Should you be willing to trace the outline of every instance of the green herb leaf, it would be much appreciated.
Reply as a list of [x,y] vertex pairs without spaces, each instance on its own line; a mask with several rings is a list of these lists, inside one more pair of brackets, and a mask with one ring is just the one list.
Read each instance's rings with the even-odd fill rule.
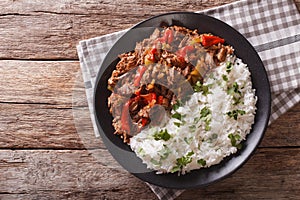
[[211,129],[210,124],[207,122],[206,121],[205,127],[205,131],[210,131]]
[[197,81],[195,85],[193,87],[194,91],[197,92],[202,92],[203,94],[203,95],[207,96],[205,95],[209,94],[209,87],[208,85],[204,85],[199,81]]
[[232,86],[227,89],[227,93],[231,95],[236,94],[234,93],[238,94],[242,94],[241,93],[239,90],[239,86],[237,82],[234,82]]
[[200,119],[204,120],[205,122],[205,130],[207,131],[211,130],[210,124],[211,120],[211,110],[205,106],[205,107],[201,109],[200,114]]
[[204,166],[206,165],[206,161],[203,159],[201,159],[197,161],[198,164]]
[[201,109],[200,114],[200,118],[203,119],[209,115],[210,113],[211,115],[211,113],[210,109],[205,106],[205,107]]
[[180,127],[182,124],[179,122],[174,122],[174,126],[175,125],[178,127]]
[[161,154],[161,159],[163,160],[167,158],[171,152],[171,151],[166,145],[162,145],[165,147],[163,149],[159,151],[160,156]]
[[206,95],[209,94],[209,87],[205,85],[203,85],[202,88],[202,92],[204,96],[208,96]]
[[228,77],[227,76],[223,74],[222,77],[223,80],[227,82],[228,81]]
[[237,110],[230,111],[226,113],[229,117],[234,118],[236,121],[238,117],[238,115],[243,115],[247,113],[243,110],[241,110],[237,109]]
[[175,165],[171,171],[172,173],[178,171],[179,171],[188,164],[192,162],[192,158],[190,157],[195,153],[193,151],[189,152],[186,156],[181,156],[183,157],[176,159],[176,167]]
[[180,113],[177,112],[175,113],[170,117],[180,120],[182,119],[182,115]]
[[176,111],[179,107],[183,105],[181,101],[179,100],[177,100],[175,104],[173,106],[173,110],[175,110]]
[[229,73],[231,72],[232,68],[233,67],[231,62],[229,61],[227,61],[226,66],[226,72]]
[[198,117],[195,117],[193,122],[195,123],[193,124],[197,124],[200,120],[202,118]]
[[195,132],[196,130],[196,125],[191,125],[190,127],[189,125],[189,129],[191,132]]
[[167,141],[169,140],[171,136],[168,132],[167,129],[163,129],[165,130],[161,130],[158,132],[156,132],[153,136],[155,140],[162,140]]
[[232,146],[237,147],[239,149],[243,148],[242,147],[242,144],[238,143],[238,142],[240,139],[240,135],[236,134],[235,135],[231,133],[228,135],[228,137],[231,141]]
[[150,162],[155,165],[161,165],[161,162],[153,159],[151,159]]

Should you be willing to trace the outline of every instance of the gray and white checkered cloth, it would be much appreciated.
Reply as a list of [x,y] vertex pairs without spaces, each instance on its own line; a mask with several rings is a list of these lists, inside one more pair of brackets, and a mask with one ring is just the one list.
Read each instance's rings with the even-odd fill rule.
[[[272,96],[272,108],[271,112],[270,123],[276,119],[300,101],[300,15],[293,0],[243,0],[237,2],[199,12],[220,19],[233,27],[246,37],[249,41],[256,49],[264,64],[270,81]],[[82,41],[78,44],[77,49],[86,90],[87,99],[96,136],[100,136],[94,120],[92,102],[95,80],[103,59],[108,51],[118,38],[127,31],[126,30]],[[174,199],[184,191],[164,188],[153,185],[147,183],[159,199],[165,199],[169,200]]]

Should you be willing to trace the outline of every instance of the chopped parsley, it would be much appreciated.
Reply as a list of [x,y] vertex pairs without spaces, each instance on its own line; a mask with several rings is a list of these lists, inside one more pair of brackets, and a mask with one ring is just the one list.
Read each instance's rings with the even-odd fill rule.
[[177,158],[176,160],[176,164],[171,171],[173,173],[179,171],[188,164],[192,162],[192,158],[190,157],[195,153],[192,151],[186,154],[188,155],[185,156],[180,157],[182,158]]
[[145,156],[145,152],[143,148],[141,147],[139,147],[137,151],[137,153],[143,157]]
[[238,143],[238,142],[240,139],[240,135],[236,134],[235,135],[231,133],[228,135],[228,137],[231,141],[232,146],[237,147],[239,149],[243,148],[242,147],[242,144]]
[[211,129],[210,124],[212,115],[211,117],[211,110],[205,106],[205,107],[201,109],[200,114],[200,119],[202,119],[205,123],[205,131],[209,131]]
[[169,155],[171,152],[171,150],[165,145],[162,146],[165,147],[161,150],[159,152],[160,155],[162,160],[166,159]]
[[207,117],[209,117],[207,116],[211,114],[211,113],[210,109],[205,106],[205,107],[201,109],[200,114],[201,118],[200,116],[200,119],[205,119]]
[[202,92],[205,97],[208,93],[209,95],[209,87],[208,85],[204,85],[199,81],[198,80],[194,86],[193,85],[194,92]]
[[179,113],[177,112],[176,112],[172,115],[172,119],[173,118],[180,120],[181,120],[183,116]]
[[197,124],[200,120],[202,118],[198,117],[195,117],[193,122],[195,123],[193,124]]
[[179,100],[177,100],[175,104],[173,106],[173,110],[175,110],[176,111],[179,107],[183,105],[181,101]]
[[155,140],[162,140],[167,141],[169,140],[171,136],[168,132],[167,129],[163,129],[165,130],[161,130],[158,132],[156,132],[153,136]]
[[190,127],[189,125],[189,129],[191,132],[195,132],[196,130],[196,125],[191,125]]
[[233,93],[240,94],[242,93],[239,91],[239,84],[238,86],[237,82],[234,82],[232,86],[227,89],[227,93],[231,95],[235,94]]
[[188,144],[191,144],[192,140],[193,142],[193,137],[188,137],[190,138],[184,137],[184,141]]
[[228,81],[228,77],[227,76],[223,74],[222,77],[222,78],[224,81]]
[[232,68],[233,67],[232,62],[228,61],[226,63],[226,72],[229,73],[231,72]]
[[197,160],[197,163],[200,165],[205,166],[206,165],[206,161],[204,159],[201,159]]
[[216,140],[218,136],[215,132],[214,134],[211,134],[213,135],[206,140],[207,143],[211,143],[215,140]]
[[178,127],[179,127],[183,124],[179,122],[178,122],[174,122],[174,125]]
[[232,96],[233,100],[233,105],[239,105],[237,104],[241,103],[241,91],[238,89],[240,88],[237,82],[234,82],[232,86],[230,87],[228,87],[227,92],[228,94]]
[[238,117],[238,115],[243,115],[247,113],[243,110],[235,109],[237,110],[230,111],[226,113],[230,118],[234,118],[236,121]]
[[153,159],[151,159],[150,162],[155,165],[161,165],[161,162]]

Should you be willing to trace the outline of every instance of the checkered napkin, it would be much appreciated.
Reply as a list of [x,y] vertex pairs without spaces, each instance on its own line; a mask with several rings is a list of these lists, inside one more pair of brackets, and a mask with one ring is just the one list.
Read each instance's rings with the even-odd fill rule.
[[[256,49],[264,64],[270,81],[272,96],[272,107],[270,123],[300,101],[300,15],[293,0],[244,0],[200,12],[215,17],[227,23],[243,34]],[[86,89],[87,98],[96,137],[99,135],[94,119],[92,102],[94,87],[96,76],[102,61],[108,51],[117,39],[124,34],[126,30],[87,40],[81,41],[77,47],[81,68]],[[163,188],[153,185],[147,183],[159,199],[174,199],[184,191]]]

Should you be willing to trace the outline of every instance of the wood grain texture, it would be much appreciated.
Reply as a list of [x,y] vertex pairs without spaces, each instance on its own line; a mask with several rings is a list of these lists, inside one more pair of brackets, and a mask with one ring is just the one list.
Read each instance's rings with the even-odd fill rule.
[[19,1],[5,0],[0,0],[0,28],[1,32],[0,37],[0,59],[77,59],[76,44],[81,40],[106,34],[128,28],[142,20],[161,13],[176,11],[196,11],[235,1],[234,0],[214,1],[203,0],[173,1],[158,1],[136,0],[132,1],[126,0],[120,0],[116,1],[106,0],[101,1],[93,0],[84,1],[72,0],[62,0],[47,2],[41,1],[23,0]]
[[[27,198],[34,199],[118,199],[147,199],[156,199],[147,186],[142,182],[123,170],[114,160],[106,150],[98,150],[103,157],[102,162],[95,160],[88,151],[76,150],[70,151],[55,150],[57,151],[43,150],[30,150],[22,151],[2,150],[0,156],[0,198],[21,199]],[[191,190],[186,191],[178,199],[268,199],[297,199],[300,194],[299,186],[300,182],[300,153],[299,149],[292,149],[260,149],[248,163],[236,173],[224,180],[203,189]],[[15,185],[17,181],[19,185]]]
[[74,86],[77,82],[81,81],[81,79],[77,80],[77,75],[81,73],[80,71],[79,62],[73,62],[63,61],[59,62],[43,61],[25,61],[3,60],[0,63],[0,102],[23,103],[29,103],[52,104],[58,105],[61,107],[65,106],[70,108],[72,105],[72,97]]

